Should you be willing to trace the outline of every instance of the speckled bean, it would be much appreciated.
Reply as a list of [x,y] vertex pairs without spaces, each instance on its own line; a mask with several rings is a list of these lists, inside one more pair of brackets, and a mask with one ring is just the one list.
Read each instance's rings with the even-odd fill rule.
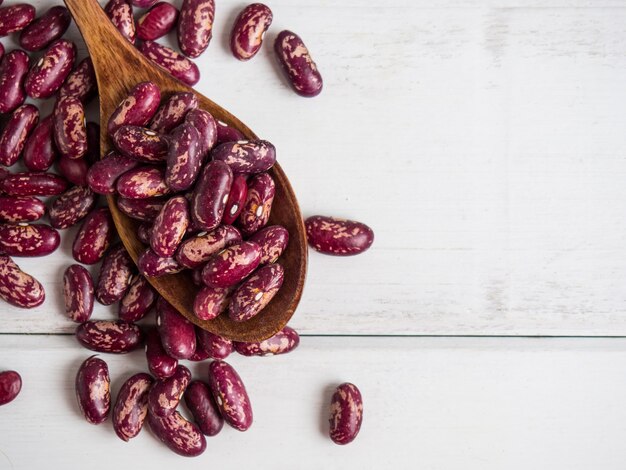
[[0,8],[0,36],[6,36],[11,33],[19,31],[25,28],[32,22],[35,17],[36,11],[34,6],[27,4],[16,4]]
[[28,222],[39,220],[45,214],[46,208],[45,204],[37,198],[30,196],[0,196],[0,222],[9,222],[13,223]]
[[199,81],[200,75],[200,71],[196,64],[174,50],[166,46],[157,43],[153,41],[145,41],[138,47],[141,53],[154,63],[162,68],[176,78],[189,86],[193,86]]
[[104,207],[102,208],[97,208],[87,215],[73,242],[72,253],[75,260],[84,264],[93,264],[99,261],[103,257],[111,242],[114,234],[114,226],[111,214],[108,208]]
[[141,430],[145,419],[148,413],[148,395],[153,385],[154,380],[149,374],[143,373],[139,373],[132,376],[124,382],[117,396],[112,416],[113,427],[118,437],[124,441],[127,441],[137,436]]
[[65,309],[66,315],[75,322],[82,323],[90,319],[93,310],[94,302],[94,285],[89,271],[82,266],[77,264],[73,264],[67,268],[64,274],[63,281]]
[[79,407],[82,413],[88,422],[92,424],[100,424],[106,420],[110,412],[110,380],[108,367],[105,361],[95,356],[91,356],[82,363],[78,371],[75,382],[75,390]]
[[134,263],[124,246],[120,243],[110,248],[105,255],[100,269],[99,276],[96,288],[96,298],[102,305],[110,305],[122,299],[129,288],[132,278],[134,270]]
[[248,183],[248,189],[247,198],[242,211],[239,217],[239,226],[243,234],[248,236],[255,233],[267,224],[270,214],[273,201],[275,194],[275,183],[268,173],[261,173],[251,178]]
[[43,55],[36,64],[32,66],[27,75],[25,80],[24,87],[27,95],[33,98],[48,98],[54,94],[61,86],[71,71],[74,64],[76,53],[76,46],[70,41],[63,39],[59,39],[50,45]]
[[202,162],[202,156],[200,152],[200,137],[198,132],[191,124],[185,123],[174,129],[168,137],[170,143],[167,155],[167,169],[165,175],[165,179],[169,187],[174,191],[182,191],[191,187],[197,179]]
[[[22,105],[26,97],[24,89],[24,81],[29,68],[29,57],[24,51],[18,50],[13,50],[4,56],[0,64],[0,113],[9,113]],[[0,17],[0,29],[2,25],[2,20]]]
[[202,232],[182,242],[176,254],[176,258],[181,265],[187,268],[196,268],[201,266],[215,254],[224,248],[231,244],[241,241],[241,234],[237,229],[231,226],[221,226],[210,232]]
[[249,240],[258,244],[261,248],[261,260],[260,265],[270,264],[275,263],[287,246],[289,239],[289,233],[284,227],[277,225],[269,226],[255,233]]
[[217,126],[216,121],[210,113],[201,109],[195,109],[188,112],[185,117],[185,122],[190,124],[195,127],[198,132],[200,139],[200,152],[203,159],[208,155],[208,152],[212,149],[216,142],[217,136]]
[[157,277],[165,275],[178,273],[184,269],[176,260],[175,258],[168,258],[160,257],[150,248],[149,248],[140,255],[137,261],[137,266],[141,274],[148,277]]
[[20,32],[19,43],[22,48],[28,51],[38,51],[45,48],[54,41],[60,38],[68,28],[71,22],[71,16],[67,8],[60,6],[53,6],[37,19],[33,21],[25,28]]
[[116,190],[116,182],[121,175],[140,165],[140,162],[136,160],[113,151],[108,153],[103,159],[93,164],[89,169],[87,175],[87,182],[89,186],[95,193],[102,194],[113,194]]
[[141,199],[130,199],[122,197],[117,198],[117,206],[120,211],[132,218],[138,220],[151,222],[157,217],[162,208],[165,203],[166,199],[160,197]]
[[146,345],[145,349],[149,372],[159,379],[162,380],[173,375],[178,365],[178,360],[168,355],[163,347],[159,334],[155,328],[149,328],[146,334]]
[[0,134],[0,163],[6,166],[10,166],[17,162],[21,154],[27,140],[30,134],[36,126],[39,119],[39,112],[37,108],[29,103],[21,106],[14,111]]
[[150,391],[148,399],[148,405],[150,412],[156,416],[163,417],[170,415],[175,411],[191,379],[191,373],[188,368],[182,365],[178,365],[172,375],[165,379],[156,382]]
[[54,107],[53,115],[54,129],[53,133],[56,146],[60,153],[68,158],[74,159],[83,157],[87,150],[87,136],[84,109],[81,101],[74,97],[70,96],[66,96],[58,99]]
[[251,405],[246,389],[240,377],[233,367],[221,360],[215,360],[209,366],[209,386],[218,407],[225,421],[234,428],[240,431],[245,431],[252,425],[253,417]]
[[168,355],[177,359],[187,359],[193,355],[196,347],[196,337],[194,325],[184,317],[170,304],[162,298],[159,298],[156,305],[157,315],[157,326],[163,346]]
[[230,355],[233,349],[233,342],[230,340],[202,329],[198,329],[197,334],[197,339],[198,343],[202,349],[207,350],[211,358],[216,359],[224,359]]
[[122,320],[132,322],[138,321],[147,315],[155,303],[157,298],[157,293],[144,276],[136,275],[132,281],[127,291],[119,304],[118,316]]
[[263,341],[250,343],[238,342],[233,343],[234,350],[238,353],[245,356],[269,356],[289,353],[299,345],[300,338],[296,331],[287,326],[275,335]]
[[222,221],[223,224],[231,224],[235,222],[243,209],[247,196],[247,182],[248,176],[245,174],[235,174],[233,180],[226,204]]
[[32,308],[41,305],[45,299],[45,291],[42,285],[32,276],[21,270],[17,264],[8,255],[0,255],[0,298],[12,305],[23,308]]
[[364,224],[359,222],[349,220],[317,215],[308,218],[305,222],[306,233],[309,244],[317,251],[322,253],[340,256],[347,256],[359,254],[367,250],[372,244],[374,240],[374,234],[371,228]]
[[125,0],[109,0],[104,9],[105,12],[113,24],[118,30],[131,44],[135,43],[136,30],[132,7],[131,3]]
[[211,154],[212,160],[221,160],[228,164],[234,173],[244,173],[251,174],[260,173],[269,170],[274,164],[276,160],[276,153],[275,148],[270,142],[263,140],[242,140],[242,141],[223,143],[212,150]]
[[233,294],[230,302],[228,314],[233,321],[240,322],[246,321],[255,316],[272,300],[282,285],[284,278],[284,269],[279,264],[273,264],[262,267],[252,276],[240,285]]
[[245,140],[244,136],[240,131],[233,127],[227,124],[222,121],[216,120],[216,146],[226,142],[231,142],[236,141]]
[[12,401],[17,397],[21,390],[22,384],[22,380],[20,374],[15,371],[8,370],[0,372],[0,406],[4,405]]
[[166,2],[158,2],[151,7],[145,14],[140,17],[137,23],[137,36],[142,40],[155,40],[167,34],[175,27],[178,17],[178,11],[176,7]]
[[196,295],[193,308],[195,314],[199,319],[206,320],[211,320],[215,318],[228,308],[233,291],[233,287],[221,288],[217,287],[203,286]]
[[223,427],[224,420],[219,411],[209,388],[207,384],[201,381],[196,380],[191,382],[188,386],[184,396],[185,403],[190,411],[195,421],[204,435],[210,436],[214,436],[218,434]]
[[118,128],[112,136],[112,141],[115,146],[121,153],[130,157],[146,163],[157,163],[165,161],[168,151],[168,143],[164,136],[152,130],[138,126],[131,126],[125,125]]
[[71,183],[78,186],[87,186],[87,175],[89,168],[89,164],[85,158],[72,159],[62,155],[59,158],[57,167],[60,174]]
[[124,98],[109,118],[107,126],[107,130],[110,136],[122,125],[129,125],[144,126],[148,124],[159,107],[161,96],[160,89],[155,83],[149,82],[141,82],[132,88],[128,96]]
[[363,413],[363,405],[361,393],[357,387],[350,383],[345,383],[338,386],[331,399],[329,420],[330,428],[329,433],[331,438],[336,444],[343,445],[350,443],[355,439],[359,432],[361,426]]
[[76,186],[70,189],[61,195],[51,204],[49,212],[50,221],[52,226],[57,229],[63,229],[71,227],[87,216],[94,206],[96,202],[96,198],[94,194],[89,188]]
[[183,196],[178,196],[170,199],[166,202],[153,224],[151,232],[150,246],[155,253],[162,257],[172,257],[176,251],[186,232],[189,222],[188,200]]
[[61,194],[65,191],[68,185],[65,179],[57,175],[49,173],[31,172],[22,172],[7,175],[5,179],[0,182],[0,189],[9,195],[20,196],[48,196]]
[[308,97],[312,97],[316,96],[321,92],[323,85],[322,77],[301,38],[293,32],[284,30],[275,38],[274,49],[279,63],[295,92],[301,96]]
[[128,171],[119,177],[116,184],[117,190],[120,196],[131,199],[142,199],[166,195],[171,192],[165,181],[165,169],[151,166],[141,166]]
[[212,36],[212,31],[215,8],[215,0],[183,0],[180,12],[177,28],[177,35],[179,47],[184,54],[190,57],[197,57],[203,53],[208,46]]
[[70,96],[78,99],[85,104],[91,100],[96,95],[97,89],[97,84],[92,61],[90,57],[85,57],[69,75],[59,90],[59,97]]
[[127,353],[141,346],[143,339],[143,335],[141,329],[135,324],[120,320],[114,321],[94,320],[90,320],[78,326],[76,330],[76,337],[80,344],[87,348],[98,352],[109,353]]
[[272,12],[269,7],[261,3],[255,3],[247,6],[240,12],[235,21],[231,32],[230,43],[231,50],[235,58],[244,61],[251,59],[258,51],[261,47],[264,36],[267,30],[271,25],[273,18]]
[[57,158],[58,153],[54,143],[53,130],[54,124],[53,119],[53,115],[49,115],[38,123],[24,144],[23,153],[23,161],[26,167],[32,171],[45,171],[49,169]]
[[191,205],[191,213],[194,226],[203,230],[210,231],[216,228],[221,222],[232,182],[233,176],[231,169],[224,162],[216,161],[212,161],[204,167],[192,194]]
[[55,251],[58,247],[60,243],[60,235],[55,229],[45,224],[31,224],[21,223],[19,224],[0,224],[0,252],[15,257],[34,257],[45,256]]
[[255,243],[245,241],[240,243],[231,245],[212,257],[206,264],[203,269],[202,276],[203,281],[207,286],[218,287],[228,287],[236,285],[243,280],[255,270],[260,263],[261,253],[260,247]]
[[[195,95],[190,92],[178,92],[171,95],[159,108],[152,120],[149,126],[153,131],[166,134],[170,132],[184,121],[188,112],[198,107],[198,101]],[[163,3],[165,5],[171,6],[171,5]]]
[[197,425],[183,418],[180,413],[176,411],[169,416],[161,418],[150,413],[148,415],[148,422],[152,431],[156,436],[160,440],[172,451],[182,456],[189,457],[194,457],[203,453],[206,448],[206,440]]

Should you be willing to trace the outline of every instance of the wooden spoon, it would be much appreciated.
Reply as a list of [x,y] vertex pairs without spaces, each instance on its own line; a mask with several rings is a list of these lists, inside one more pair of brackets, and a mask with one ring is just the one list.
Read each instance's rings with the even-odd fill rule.
[[[225,313],[211,321],[200,320],[193,314],[193,304],[198,288],[194,285],[188,272],[148,279],[155,289],[183,315],[198,326],[211,332],[232,340],[250,342],[260,341],[273,335],[284,327],[293,314],[300,300],[305,279],[307,262],[306,235],[300,210],[293,190],[286,176],[279,165],[275,164],[270,172],[276,184],[276,193],[269,223],[282,225],[289,231],[290,237],[289,245],[279,260],[285,271],[284,283],[276,296],[256,317],[241,323],[233,322]],[[216,118],[237,129],[248,139],[257,139],[256,135],[237,118],[221,107],[151,63],[120,34],[95,0],[64,0],[82,35],[92,59],[99,89],[101,129],[100,141],[102,156],[112,147],[106,132],[106,124],[111,114],[133,86],[142,81],[152,81],[160,87],[163,96],[179,91],[191,91],[197,96],[201,108],[207,110]],[[137,239],[136,232],[139,223],[119,211],[116,204],[116,196],[107,196],[108,204],[121,240],[135,262],[146,247]]]

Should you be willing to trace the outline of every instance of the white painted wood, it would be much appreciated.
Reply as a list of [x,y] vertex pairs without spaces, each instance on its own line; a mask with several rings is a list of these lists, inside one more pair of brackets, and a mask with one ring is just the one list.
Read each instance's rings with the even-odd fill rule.
[[[25,470],[40,468],[89,468],[95,470],[136,466],[161,469],[183,467],[187,469],[228,468],[316,469],[323,468],[370,469],[392,468],[409,469],[486,470],[548,468],[558,470],[621,470],[626,460],[626,409],[623,405],[626,394],[626,340],[572,339],[304,338],[300,348],[288,356],[250,359],[235,355],[228,359],[238,370],[246,384],[254,407],[254,424],[246,434],[227,428],[217,437],[208,439],[207,452],[198,458],[186,460],[172,453],[146,431],[127,444],[116,438],[109,421],[98,427],[86,423],[77,409],[73,387],[76,368],[89,354],[69,336],[18,336],[0,335],[0,370],[15,368],[23,375],[23,391],[14,402],[0,408],[0,469]],[[364,420],[361,434],[350,446],[335,446],[326,436],[327,403],[334,385],[350,380],[359,386],[364,397]],[[142,352],[123,356],[101,355],[109,364],[116,394],[124,378],[145,368]],[[206,374],[206,364],[192,366],[196,378]]]
[[[279,74],[269,46],[250,62],[240,63],[230,56],[227,46],[229,26],[242,2],[218,2],[213,43],[198,62],[204,75],[197,88],[236,114],[278,147],[280,161],[290,176],[306,216],[318,213],[356,218],[373,226],[377,239],[369,253],[345,260],[313,254],[303,301],[292,325],[307,333],[386,334],[571,335],[626,335],[626,158],[626,132],[626,1],[536,0],[461,1],[439,0],[399,0],[381,1],[276,0],[270,3],[276,17],[267,38],[268,45],[283,27],[299,32],[309,47],[326,81],[323,93],[315,99],[303,99],[290,91]],[[72,330],[59,311],[60,273],[70,261],[65,251],[43,260],[26,260],[21,263],[43,281],[48,290],[49,302],[30,313],[3,306],[0,332],[55,332]],[[38,7],[50,4],[49,0],[35,0]]]

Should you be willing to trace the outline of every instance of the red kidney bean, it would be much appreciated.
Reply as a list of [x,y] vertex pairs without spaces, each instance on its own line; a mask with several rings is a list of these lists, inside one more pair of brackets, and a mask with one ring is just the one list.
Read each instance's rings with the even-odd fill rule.
[[73,264],[66,269],[63,279],[65,308],[66,314],[71,320],[80,323],[87,321],[91,317],[94,304],[94,285],[89,271],[82,266],[77,264]]
[[128,96],[124,98],[110,117],[107,126],[107,130],[110,136],[122,125],[128,125],[145,126],[152,118],[159,106],[161,95],[159,87],[155,83],[149,82],[141,82],[132,88]]
[[61,38],[71,23],[71,16],[67,8],[60,6],[55,6],[50,8],[42,15],[31,23],[20,32],[19,43],[22,48],[28,51],[38,51],[45,48],[54,41]]
[[200,137],[196,129],[190,124],[185,123],[175,128],[168,138],[170,142],[167,158],[167,167],[165,175],[165,179],[168,186],[174,191],[182,191],[191,187],[194,183],[198,176],[202,162],[202,156],[200,153]]
[[152,130],[138,126],[131,126],[125,125],[118,128],[112,137],[113,145],[123,154],[146,163],[157,163],[165,161],[168,151],[168,145],[167,141],[163,136]]
[[131,199],[142,199],[166,195],[172,192],[165,181],[165,170],[161,168],[149,166],[141,166],[128,171],[118,178],[116,185],[117,190],[120,196]]
[[106,420],[110,411],[110,380],[108,367],[105,361],[94,356],[91,356],[82,363],[77,374],[75,384],[75,388],[78,404],[81,411],[88,422],[92,424],[100,424]]
[[0,224],[0,252],[15,257],[34,257],[45,256],[55,251],[58,247],[60,243],[60,234],[53,228],[44,224],[30,224],[23,223],[19,224]]
[[41,305],[45,299],[45,291],[42,285],[32,276],[22,271],[16,263],[8,255],[0,255],[0,298],[12,305],[23,308],[32,308]]
[[157,277],[169,274],[174,274],[183,270],[183,269],[174,258],[166,258],[158,256],[152,249],[149,248],[141,254],[137,261],[137,266],[141,274],[148,277]]
[[26,142],[28,137],[39,120],[39,111],[34,105],[27,104],[21,106],[15,110],[6,124],[0,135],[0,163],[6,166],[10,166],[17,162]]
[[112,419],[114,429],[118,437],[124,441],[127,441],[137,436],[141,430],[145,419],[148,413],[148,395],[153,385],[154,380],[149,374],[143,373],[139,373],[130,377],[122,386],[117,396],[116,402],[113,411]]
[[49,212],[50,221],[52,226],[57,229],[63,229],[71,227],[87,216],[96,203],[96,198],[93,192],[89,188],[76,186],[70,189],[61,195],[51,204]]
[[87,176],[87,182],[89,186],[95,193],[102,194],[113,194],[116,190],[116,183],[119,177],[123,174],[138,166],[140,162],[134,159],[122,155],[116,152],[109,152],[103,159],[93,164],[88,171]]
[[245,431],[251,426],[253,419],[251,404],[245,387],[240,377],[231,365],[221,360],[217,360],[210,363],[209,368],[209,386],[220,411],[226,422],[239,431]]
[[49,169],[57,158],[57,151],[54,143],[53,130],[53,116],[50,115],[39,122],[25,142],[23,150],[23,160],[26,167],[32,171],[45,171]]
[[172,451],[182,456],[189,457],[194,457],[203,453],[206,448],[206,441],[198,426],[188,421],[178,412],[175,412],[170,415],[162,418],[158,417],[148,412],[148,422],[153,433]]
[[140,52],[155,64],[161,67],[177,79],[190,86],[195,85],[199,80],[200,76],[200,72],[196,64],[174,50],[166,46],[157,43],[153,41],[145,41],[139,47]]
[[132,322],[138,321],[147,315],[156,301],[157,296],[156,292],[148,282],[145,277],[139,275],[134,277],[129,288],[119,303],[119,308],[118,315],[121,320]]
[[223,122],[218,120],[216,123],[216,146],[226,142],[231,142],[236,141],[245,140],[244,136],[240,131],[235,128],[230,126]]
[[132,5],[127,0],[109,0],[104,9],[105,12],[113,24],[118,30],[131,44],[135,43],[136,30],[134,21]]
[[194,109],[186,113],[185,119],[185,123],[191,124],[198,132],[200,139],[200,153],[203,159],[206,157],[209,151],[215,144],[217,137],[217,125],[215,120],[209,112],[199,109]]
[[236,285],[247,277],[256,269],[259,264],[261,256],[261,248],[255,243],[245,241],[240,243],[232,245],[213,256],[206,264],[203,269],[202,276],[203,281],[207,286],[218,287],[228,287]]
[[161,380],[172,376],[174,373],[178,364],[178,360],[168,355],[163,347],[160,336],[155,328],[150,328],[146,334],[146,347],[145,347],[148,366],[150,373]]
[[151,413],[159,417],[164,417],[172,414],[177,408],[181,398],[191,379],[191,373],[188,368],[182,365],[178,365],[175,370],[172,376],[156,382],[150,391],[148,399],[148,406]]
[[165,202],[165,199],[160,197],[141,199],[130,199],[119,197],[117,200],[117,205],[118,209],[133,219],[151,222],[157,217]]
[[212,36],[212,29],[215,10],[215,4],[214,0],[183,0],[178,21],[177,30],[178,43],[181,50],[184,54],[190,57],[197,57],[203,53],[208,46]]
[[5,179],[0,182],[0,189],[9,195],[20,196],[48,196],[61,194],[65,191],[68,185],[66,180],[59,176],[50,173],[28,172],[8,174]]
[[86,159],[87,158],[71,159],[65,156],[60,156],[58,163],[58,169],[62,176],[68,180],[71,183],[78,186],[87,186],[87,174],[89,169],[89,165]]
[[220,223],[223,216],[224,210],[232,182],[233,176],[232,172],[229,167],[225,163],[218,161],[212,161],[205,165],[192,194],[191,205],[191,213],[194,224],[197,228],[208,231],[215,229]]
[[247,174],[235,174],[233,180],[224,212],[222,223],[227,224],[231,224],[235,222],[243,209],[247,196]]
[[240,12],[233,25],[230,41],[230,47],[233,55],[239,60],[245,61],[251,59],[258,51],[261,47],[264,36],[267,30],[271,25],[273,18],[272,12],[269,7],[261,3],[255,3],[247,6]]
[[308,97],[312,97],[316,96],[321,92],[323,85],[323,81],[315,63],[312,59],[308,50],[299,36],[292,32],[288,31],[282,31],[276,38],[274,45],[274,50],[278,59],[279,64],[287,77],[294,91],[301,96]]
[[29,70],[25,80],[24,87],[27,95],[33,98],[47,98],[53,95],[61,86],[71,71],[74,64],[76,53],[76,46],[71,42],[63,39],[59,39],[50,45],[38,62]]
[[157,315],[157,326],[163,346],[168,355],[177,359],[187,359],[193,355],[196,347],[196,337],[194,325],[184,317],[170,304],[164,298],[159,298],[156,305]]
[[233,349],[233,342],[230,340],[214,334],[202,329],[197,329],[197,339],[199,346],[203,349],[208,351],[210,356],[214,359],[224,359],[229,356]]
[[260,265],[270,264],[275,263],[287,246],[289,239],[289,233],[284,227],[277,225],[269,226],[257,232],[248,240],[257,243],[261,248],[261,260]]
[[131,0],[131,4],[134,6],[141,8],[149,8],[155,4],[157,0]]
[[15,4],[13,5],[0,8],[0,36],[7,36],[7,35],[21,30],[28,26],[33,21],[36,12],[35,7],[27,4]]
[[234,289],[230,287],[224,288],[205,286],[198,291],[195,298],[193,309],[195,314],[199,319],[206,320],[212,320],[218,316],[227,309]]
[[100,270],[98,281],[96,288],[96,298],[102,305],[110,305],[122,299],[128,290],[134,270],[134,264],[132,259],[122,244],[117,244],[107,251],[104,257]]
[[187,268],[196,268],[201,266],[215,254],[230,244],[241,241],[241,235],[237,229],[231,226],[221,226],[210,232],[202,232],[182,242],[176,255],[177,261],[183,266]]
[[150,222],[144,222],[138,226],[136,231],[137,237],[144,245],[149,245],[150,241],[151,231],[152,226]]
[[21,376],[16,371],[9,370],[0,372],[0,406],[4,405],[14,400],[21,391],[22,383]]
[[256,232],[265,226],[268,222],[275,193],[275,183],[269,174],[265,173],[261,173],[253,177],[249,180],[247,198],[239,218],[240,229],[244,235],[250,235]]
[[77,339],[84,347],[98,352],[109,353],[120,353],[124,354],[136,349],[141,346],[143,339],[143,335],[140,328],[137,325],[120,320],[114,321],[94,320],[90,320],[78,326],[75,333]]
[[54,130],[53,134],[56,145],[61,155],[71,159],[75,159],[83,157],[87,150],[87,141],[86,124],[84,110],[82,103],[76,98],[70,96],[66,96],[58,99],[54,107],[53,116]]
[[92,61],[90,57],[85,57],[69,75],[59,90],[59,97],[67,96],[71,96],[78,99],[85,104],[91,100],[95,95],[97,91],[97,84]]
[[166,2],[159,2],[150,8],[144,15],[140,17],[137,23],[137,36],[142,40],[155,40],[167,34],[175,27],[178,17],[178,10],[172,5]]
[[300,338],[296,331],[291,328],[286,326],[275,335],[263,341],[259,342],[246,343],[242,342],[234,342],[233,346],[236,352],[245,356],[269,356],[289,353],[299,345]]
[[190,383],[185,392],[184,397],[185,402],[193,417],[203,434],[210,436],[215,436],[221,431],[224,421],[217,407],[208,385],[201,381],[196,380]]
[[282,285],[284,280],[284,269],[279,264],[273,264],[262,267],[252,276],[240,285],[233,294],[229,306],[229,316],[233,321],[240,322],[246,321],[255,316],[271,301]]
[[318,252],[339,256],[347,256],[359,254],[367,250],[372,244],[374,240],[374,234],[371,228],[362,223],[354,221],[318,215],[310,217],[305,221],[305,227],[309,244]]
[[[24,89],[24,81],[29,68],[29,57],[24,51],[18,50],[13,50],[4,56],[0,65],[0,113],[10,113],[24,103],[26,96]],[[0,30],[2,27],[3,21],[0,17]]]
[[343,445],[347,444],[353,441],[359,432],[361,426],[363,413],[363,406],[361,394],[358,388],[354,385],[350,383],[345,383],[338,386],[331,399],[329,423],[330,425],[330,437],[336,444]]
[[276,153],[275,148],[270,142],[263,140],[252,140],[254,141],[242,140],[244,141],[230,142],[221,144],[212,151],[211,154],[213,160],[221,160],[228,164],[234,173],[242,173],[251,174],[260,173],[269,170],[274,164],[276,160]]
[[[190,92],[179,92],[171,95],[159,108],[149,125],[150,129],[160,133],[168,133],[178,126],[184,121],[186,116],[189,111],[194,110],[198,107],[198,101],[195,95]],[[167,5],[174,9],[170,4],[162,3],[163,5]]]
[[11,222],[13,223],[28,222],[39,220],[45,213],[46,208],[44,203],[35,197],[29,196],[15,197],[17,196],[0,196],[0,222]]
[[188,202],[184,196],[178,196],[170,199],[166,202],[153,224],[151,232],[150,246],[155,253],[162,257],[172,257],[183,238],[189,224],[189,217]]
[[115,231],[111,214],[108,208],[97,208],[87,215],[73,242],[72,253],[75,260],[84,264],[94,264],[99,261],[103,257],[111,242]]

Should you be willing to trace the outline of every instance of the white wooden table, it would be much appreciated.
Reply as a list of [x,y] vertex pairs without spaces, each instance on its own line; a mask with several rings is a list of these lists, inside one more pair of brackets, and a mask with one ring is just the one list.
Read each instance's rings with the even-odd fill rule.
[[[218,466],[268,468],[554,469],[625,468],[626,408],[626,339],[423,338],[413,336],[626,336],[626,0],[373,1],[277,0],[270,2],[275,18],[261,53],[249,63],[238,63],[228,52],[229,27],[244,2],[218,1],[213,43],[199,61],[203,76],[197,88],[241,118],[260,135],[272,141],[298,195],[305,216],[319,213],[354,218],[373,226],[377,241],[367,254],[345,260],[312,253],[303,301],[291,324],[304,335],[300,349],[288,356],[262,359],[230,358],[249,386],[255,411],[255,425],[245,434],[228,429],[209,442],[207,452],[196,460],[181,460],[144,433],[127,445],[116,438],[109,425],[88,426],[78,414],[72,388],[77,365],[88,355],[69,334],[76,327],[62,315],[61,276],[71,261],[72,229],[56,254],[43,259],[21,259],[19,265],[39,278],[47,289],[47,303],[31,312],[0,305],[0,368],[22,372],[25,389],[15,402],[0,409],[0,469],[64,468],[150,465],[155,468]],[[268,47],[281,29],[292,29],[304,38],[325,79],[324,92],[315,99],[301,99],[287,88]],[[353,380],[364,393],[365,417],[362,433],[350,447],[336,447],[325,436],[326,404],[333,384]],[[107,358],[117,391],[120,379],[145,367],[142,353]],[[114,318],[115,309],[97,305],[93,318]],[[35,0],[38,11],[54,4],[51,0]],[[86,55],[77,30],[69,31]],[[192,366],[199,377],[206,373],[206,366]],[[4,37],[8,50],[16,43]]]

